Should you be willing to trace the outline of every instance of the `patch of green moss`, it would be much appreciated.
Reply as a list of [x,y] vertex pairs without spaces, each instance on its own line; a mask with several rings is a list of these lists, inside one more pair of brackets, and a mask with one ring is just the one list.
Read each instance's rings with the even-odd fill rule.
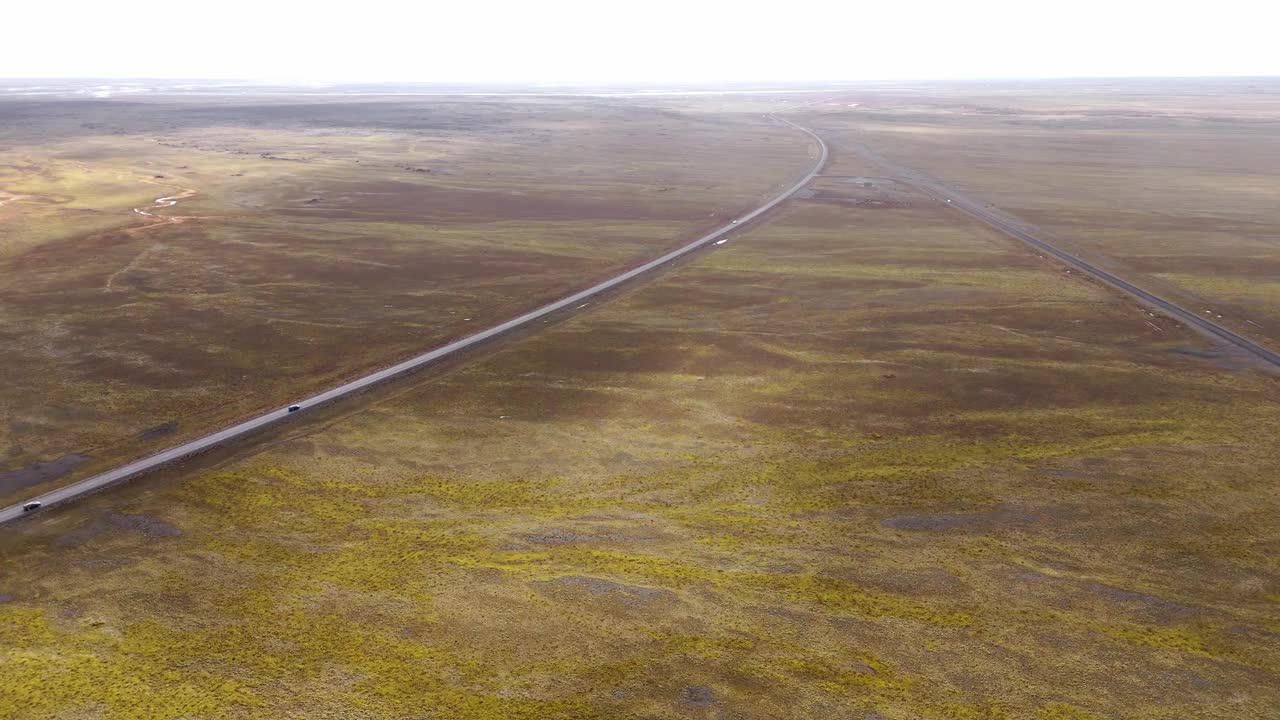
[[13,607],[0,606],[0,646],[24,647],[33,644],[49,642],[54,637],[43,610],[39,608]]
[[664,651],[672,654],[692,656],[704,660],[722,660],[736,658],[750,652],[756,647],[757,643],[748,638],[723,636],[717,637],[710,637],[694,635],[657,635],[664,647]]
[[845,659],[843,666],[838,667],[829,661],[812,657],[788,657],[777,660],[772,667],[793,675],[807,684],[812,683],[818,688],[831,695],[860,697],[870,690],[881,696],[900,698],[906,697],[916,684],[917,679],[901,674],[880,659],[865,654]]
[[1213,655],[1208,644],[1202,636],[1184,627],[1114,626],[1105,626],[1100,629],[1109,636],[1132,643],[1187,654],[1209,656]]
[[754,575],[749,582],[762,589],[780,592],[787,601],[813,605],[842,614],[866,618],[892,618],[948,628],[966,628],[975,624],[974,616],[970,613],[936,608],[930,605],[899,596],[870,592],[846,582],[814,575]]

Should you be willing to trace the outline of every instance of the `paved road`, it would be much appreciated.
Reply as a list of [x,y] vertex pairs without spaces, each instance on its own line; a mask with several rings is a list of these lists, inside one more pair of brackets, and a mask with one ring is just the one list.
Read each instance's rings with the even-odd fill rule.
[[[110,485],[134,478],[172,463],[250,435],[285,419],[419,369],[562,310],[575,307],[638,276],[657,270],[694,251],[715,242],[777,206],[805,187],[824,167],[828,158],[828,147],[818,135],[775,114],[774,118],[806,134],[817,143],[819,154],[811,170],[793,185],[761,206],[689,244],[587,289],[452,343],[294,403],[300,409],[292,414],[286,407],[271,411],[219,431],[112,470],[26,500],[40,502],[43,509],[72,500]],[[21,503],[0,510],[0,524],[32,513],[24,513]]]
[[991,208],[987,204],[969,197],[921,173],[891,161],[861,143],[849,143],[849,149],[927,195],[1035,248],[1122,292],[1129,294],[1145,305],[1187,325],[1214,340],[1237,347],[1270,370],[1280,370],[1280,354],[1236,333],[1204,316],[1145,290],[1058,248],[1034,234],[1035,228]]

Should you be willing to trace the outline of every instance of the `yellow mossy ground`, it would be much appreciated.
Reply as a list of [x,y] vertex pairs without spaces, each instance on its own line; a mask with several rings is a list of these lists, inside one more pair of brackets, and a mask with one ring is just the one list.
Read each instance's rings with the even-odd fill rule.
[[[886,720],[1148,720],[1265,717],[1280,703],[1280,655],[1273,640],[1280,571],[1276,564],[1277,381],[1256,371],[1230,371],[1174,351],[1202,341],[1175,327],[1153,332],[1140,309],[918,199],[889,210],[851,203],[846,195],[798,201],[720,249],[610,302],[443,375],[421,377],[307,424],[303,421],[228,459],[132,484],[16,525],[0,539],[6,561],[0,619],[1,716],[28,718],[882,718]],[[861,270],[880,258],[908,267],[881,277]]]

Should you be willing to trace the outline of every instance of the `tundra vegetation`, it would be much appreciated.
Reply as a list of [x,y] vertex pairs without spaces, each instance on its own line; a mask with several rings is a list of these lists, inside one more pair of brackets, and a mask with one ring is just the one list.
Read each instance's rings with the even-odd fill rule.
[[807,170],[806,139],[753,112],[692,112],[590,99],[410,100],[175,97],[167,100],[0,99],[0,331],[0,396],[6,420],[0,427],[0,502],[7,503],[174,443],[468,334],[614,274],[715,227],[727,216],[758,204]]
[[1029,87],[995,83],[959,87],[856,92],[846,96],[858,106],[825,105],[812,121],[844,142],[862,141],[895,161],[941,179],[1034,225],[1068,250],[1277,349],[1280,345],[1280,214],[1276,210],[1280,179],[1280,85],[1275,78],[1245,78],[1230,80],[1139,82],[1065,82]]
[[[422,375],[283,428],[256,442],[11,525],[0,536],[5,572],[0,581],[0,716],[17,718],[822,718],[1063,720],[1268,717],[1280,703],[1280,499],[1274,489],[1280,414],[1275,376],[1206,361],[1202,338],[891,181],[840,149],[839,129],[830,129],[837,157],[812,191],[713,251],[616,297],[438,373]],[[757,100],[714,109],[672,100],[666,111],[760,115]],[[835,107],[811,109],[811,124],[834,123]]]

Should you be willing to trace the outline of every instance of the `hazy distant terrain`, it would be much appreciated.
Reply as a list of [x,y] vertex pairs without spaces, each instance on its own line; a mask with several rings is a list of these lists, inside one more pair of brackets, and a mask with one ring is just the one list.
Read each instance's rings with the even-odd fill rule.
[[[562,320],[170,470],[0,528],[0,716],[19,718],[853,718],[872,720],[1267,718],[1280,704],[1280,497],[1277,492],[1280,379],[918,191],[856,152],[861,143],[1018,216],[1088,260],[1198,308],[1269,348],[1280,343],[1274,244],[1280,235],[1280,88],[1274,81],[845,86],[786,116],[822,135],[833,157],[809,190],[710,251]],[[0,400],[8,473],[69,455],[92,457],[46,487],[486,324],[653,256],[793,183],[812,162],[808,138],[764,115],[812,97],[738,95],[624,98],[220,98],[0,99],[0,191],[23,198],[0,206]]]
[[1158,81],[1055,85],[1012,92],[995,84],[977,90],[912,91],[868,98],[855,117],[829,112],[830,126],[856,128],[859,137],[894,159],[948,181],[1052,234],[1066,248],[1220,321],[1236,330],[1280,348],[1280,215],[1276,210],[1280,160],[1280,83],[1275,78],[1231,81]]
[[336,83],[287,84],[256,81],[192,79],[188,80],[124,79],[0,79],[0,97],[25,97],[44,96],[105,98],[109,97],[246,96],[260,98],[266,96],[384,96],[425,95],[440,96],[508,95],[536,97],[573,95],[580,96],[722,96],[766,94],[772,96],[790,93],[826,93],[838,87],[828,83],[794,82],[716,84],[668,82],[660,83],[544,83],[535,85],[511,83]]

